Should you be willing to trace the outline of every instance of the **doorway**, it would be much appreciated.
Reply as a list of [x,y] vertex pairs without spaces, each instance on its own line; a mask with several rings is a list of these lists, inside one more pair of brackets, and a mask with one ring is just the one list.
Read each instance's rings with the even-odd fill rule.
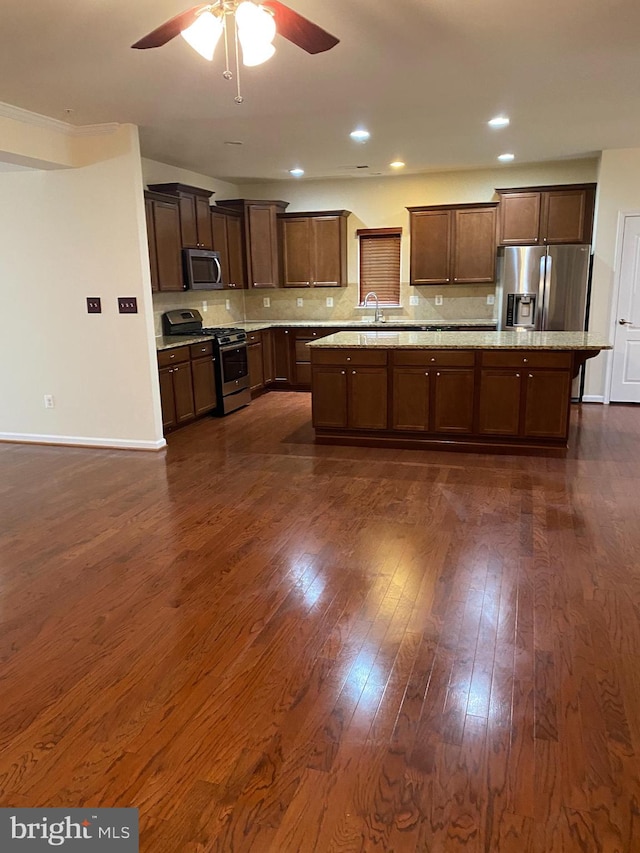
[[618,293],[614,314],[615,319],[610,397],[610,402],[640,403],[640,215],[629,215],[624,217]]

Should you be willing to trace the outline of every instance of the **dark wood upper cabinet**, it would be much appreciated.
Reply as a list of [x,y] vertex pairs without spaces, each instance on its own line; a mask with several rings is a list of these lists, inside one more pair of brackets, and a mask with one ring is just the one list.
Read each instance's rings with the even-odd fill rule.
[[198,248],[213,249],[213,245],[209,207],[209,200],[212,194],[211,190],[191,186],[179,183],[167,183],[161,184],[149,185],[149,190],[174,196],[179,200],[181,239],[183,248]]
[[232,289],[246,287],[243,252],[242,235],[242,225],[240,217],[236,212],[227,211],[217,205],[210,208],[211,225],[214,250],[220,253],[222,272],[222,279],[224,286]]
[[278,287],[280,283],[280,264],[277,222],[277,215],[286,209],[288,202],[280,201],[237,199],[219,201],[221,205],[241,214],[242,238],[247,283],[249,288],[269,288]]
[[180,213],[177,199],[152,192],[145,192],[145,210],[147,218],[147,232],[149,251],[152,289],[160,291],[184,291],[181,256]]
[[499,209],[499,245],[537,245],[579,243],[590,244],[592,237],[596,184],[577,184],[552,186],[505,189],[496,190],[500,198]]
[[496,247],[496,202],[487,204],[447,205],[423,207],[410,207],[410,283],[414,285],[491,283],[495,281]]
[[339,287],[347,284],[347,221],[350,211],[339,210],[318,212],[282,214],[278,217],[282,233],[283,283],[285,287]]

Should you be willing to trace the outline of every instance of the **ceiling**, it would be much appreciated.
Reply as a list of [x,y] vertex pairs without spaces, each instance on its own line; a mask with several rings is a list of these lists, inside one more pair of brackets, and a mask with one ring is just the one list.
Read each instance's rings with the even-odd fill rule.
[[[134,52],[129,45],[190,5],[189,0],[68,0],[33,4],[18,0],[3,0],[0,34],[0,101],[79,125],[107,122],[130,122],[139,125],[144,156],[236,183],[289,178],[288,169],[301,166],[306,178],[391,174],[388,164],[397,158],[406,162],[404,173],[494,167],[498,153],[514,152],[517,164],[589,156],[605,148],[640,147],[640,4],[635,0],[539,0],[535,3],[504,0],[289,0],[289,5],[341,39],[338,47],[313,57],[276,35],[277,54],[262,67],[242,69],[243,105],[234,103],[235,86],[222,79],[223,62],[221,44],[212,63],[205,62],[179,37],[160,49]],[[510,116],[512,125],[501,131],[490,130],[485,122],[501,112]],[[372,133],[367,144],[352,143],[348,132],[363,125]]]

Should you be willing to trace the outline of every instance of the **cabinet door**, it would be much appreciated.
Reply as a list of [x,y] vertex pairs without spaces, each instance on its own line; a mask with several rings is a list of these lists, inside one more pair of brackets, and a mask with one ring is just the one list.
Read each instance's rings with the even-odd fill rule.
[[273,383],[275,379],[273,334],[271,330],[266,330],[262,332],[263,356],[264,378],[265,385]]
[[288,385],[291,381],[291,336],[288,329],[279,328],[273,330],[274,354],[274,363],[275,375],[274,380],[276,383]]
[[248,206],[249,242],[248,248],[250,261],[251,275],[249,286],[255,288],[268,288],[277,287],[278,283],[277,228],[275,209],[271,206],[253,204]]
[[175,400],[175,404],[176,420],[178,424],[193,419],[195,416],[191,363],[183,363],[173,367],[173,371],[172,375]]
[[495,272],[497,251],[496,238],[496,208],[484,209],[461,209],[454,211],[455,220],[453,249],[453,283],[491,283],[495,281]]
[[229,278],[228,280],[230,288],[244,288],[246,285],[241,219],[237,216],[227,216],[227,245],[229,269]]
[[473,429],[474,383],[474,371],[470,369],[442,369],[435,372],[433,378],[434,386],[433,409],[433,431],[443,433],[471,433]]
[[388,424],[387,409],[387,369],[380,367],[357,367],[348,369],[348,427],[356,429],[368,429],[377,430],[386,429]]
[[521,373],[512,369],[487,369],[482,371],[481,377],[479,423],[479,434],[514,436],[519,435],[521,399]]
[[179,199],[180,222],[182,247],[196,248],[199,246],[197,226],[196,201],[195,196],[189,195],[181,195]]
[[200,247],[208,249],[213,249],[212,233],[211,228],[211,218],[209,202],[206,198],[198,196],[195,199],[196,215],[197,237]]
[[182,272],[181,255],[180,218],[178,205],[173,203],[154,200],[153,204],[157,259],[158,287],[159,291],[184,291]]
[[247,348],[250,388],[251,391],[258,390],[264,387],[263,345],[261,341],[251,344]]
[[410,232],[411,246],[410,251],[411,285],[450,283],[451,221],[452,223],[451,211],[433,210],[435,211],[412,211],[410,217]]
[[576,243],[589,242],[590,236],[585,239],[585,229],[590,233],[590,218],[588,228],[586,228],[587,210],[587,192],[583,189],[578,190],[568,190],[548,191],[543,194],[542,224],[541,229],[543,242],[549,244]]
[[524,435],[528,437],[551,438],[566,438],[568,429],[571,379],[569,371],[555,371],[534,370],[524,373],[525,391]]
[[194,404],[195,415],[197,416],[214,409],[217,403],[214,367],[215,357],[209,356],[208,357],[194,360],[191,363],[193,384]]
[[283,283],[285,287],[310,287],[312,283],[311,278],[311,220],[305,217],[298,219],[282,219],[283,237],[284,261]]
[[150,266],[150,275],[152,292],[158,291],[158,270],[156,246],[156,242],[155,227],[153,211],[153,201],[150,199],[145,199],[145,211],[147,231],[147,237]]
[[311,277],[314,286],[326,286],[339,287],[345,285],[346,273],[346,259],[341,238],[341,229],[346,227],[343,218],[338,216],[319,217],[311,218]]
[[294,352],[295,356],[294,363],[294,385],[305,387],[310,387],[311,379],[310,351],[306,344],[315,339],[308,330],[303,333],[294,333]]
[[506,193],[500,196],[499,210],[500,226],[500,245],[537,245],[540,241],[541,207],[541,193],[535,192],[526,192]]
[[423,368],[403,368],[395,367],[393,371],[393,391],[392,430],[405,430],[425,432],[429,430],[430,400],[430,374]]
[[322,366],[314,366],[312,373],[312,418],[313,426],[317,428],[347,428],[347,372],[344,367]]
[[210,215],[211,219],[212,241],[213,249],[219,252],[222,272],[222,281],[223,285],[228,286],[230,280],[229,259],[229,255],[227,245],[227,218],[224,214],[212,211]]
[[163,431],[167,431],[177,425],[176,416],[175,398],[173,380],[173,368],[164,368],[159,370],[159,380],[161,404]]

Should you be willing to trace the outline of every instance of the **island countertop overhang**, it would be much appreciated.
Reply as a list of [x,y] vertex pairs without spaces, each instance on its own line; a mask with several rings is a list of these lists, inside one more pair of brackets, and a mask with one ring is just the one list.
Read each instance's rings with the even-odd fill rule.
[[338,332],[307,344],[312,350],[325,349],[368,349],[383,350],[387,349],[490,350],[494,349],[503,350],[599,351],[613,348],[606,338],[600,334],[589,332],[564,332],[560,331],[528,332],[413,332],[356,331],[352,332]]

